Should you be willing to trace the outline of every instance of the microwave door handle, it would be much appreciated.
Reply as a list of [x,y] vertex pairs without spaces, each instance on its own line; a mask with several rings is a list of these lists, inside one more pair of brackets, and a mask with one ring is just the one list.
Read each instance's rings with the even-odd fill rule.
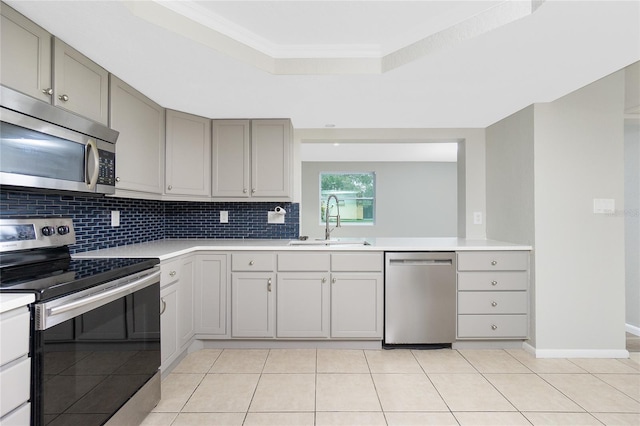
[[[99,172],[99,152],[95,139],[89,139],[85,147],[85,181],[89,189],[91,190],[95,189],[97,183]],[[89,169],[89,157],[91,154],[93,157],[93,169],[91,172]],[[87,179],[90,173],[91,173],[90,179]]]

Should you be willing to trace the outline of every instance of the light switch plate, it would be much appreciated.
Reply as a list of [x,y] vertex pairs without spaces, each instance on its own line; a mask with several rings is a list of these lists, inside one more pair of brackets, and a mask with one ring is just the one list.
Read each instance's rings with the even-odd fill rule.
[[229,219],[228,211],[220,211],[220,223],[228,223]]
[[593,199],[593,214],[611,214],[615,213],[615,199]]

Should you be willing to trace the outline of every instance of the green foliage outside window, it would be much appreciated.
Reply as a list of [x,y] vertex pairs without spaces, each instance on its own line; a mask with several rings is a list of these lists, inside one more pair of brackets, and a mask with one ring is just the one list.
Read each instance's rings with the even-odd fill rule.
[[[371,172],[361,173],[339,172],[322,172],[320,175],[320,223],[325,224],[327,198],[332,194],[336,195],[339,201],[341,224],[345,225],[352,224],[374,224],[375,200],[375,173]],[[333,199],[329,205],[331,215],[335,215],[336,212]],[[329,222],[335,222],[335,218],[331,218]]]

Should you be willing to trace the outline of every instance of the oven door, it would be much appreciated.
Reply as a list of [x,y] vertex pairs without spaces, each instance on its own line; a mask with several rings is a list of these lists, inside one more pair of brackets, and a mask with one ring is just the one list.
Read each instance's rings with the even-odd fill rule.
[[[51,301],[34,305],[33,375],[32,391],[33,411],[32,425],[63,424],[102,425],[118,412],[119,416],[133,405],[134,419],[125,423],[138,424],[159,401],[160,320],[159,268],[148,270]],[[137,395],[131,404],[131,399],[142,388],[155,394],[141,402]],[[153,390],[149,389],[149,383],[154,383]]]

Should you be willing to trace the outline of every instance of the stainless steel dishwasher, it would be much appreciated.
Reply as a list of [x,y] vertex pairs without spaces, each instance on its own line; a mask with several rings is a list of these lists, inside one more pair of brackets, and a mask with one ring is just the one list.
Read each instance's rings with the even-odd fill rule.
[[385,322],[384,341],[385,345],[406,344],[412,345],[431,344],[449,344],[455,340],[456,297],[456,277],[455,252],[385,252]]

